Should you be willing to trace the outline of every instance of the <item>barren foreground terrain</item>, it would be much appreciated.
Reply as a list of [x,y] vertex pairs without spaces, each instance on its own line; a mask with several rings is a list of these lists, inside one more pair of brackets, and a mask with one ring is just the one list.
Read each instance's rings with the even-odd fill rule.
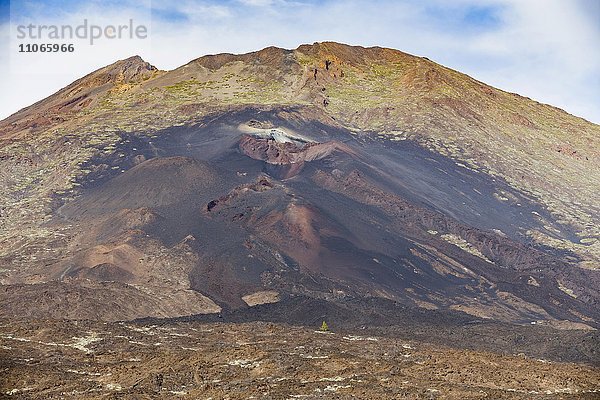
[[340,332],[325,333],[306,328],[264,322],[228,323],[174,322],[165,324],[133,323],[3,321],[0,331],[1,343],[0,358],[2,398],[27,399],[161,399],[185,398],[194,399],[286,399],[298,398],[359,399],[433,399],[442,398],[469,399],[596,398],[600,392],[600,369],[591,366],[555,362],[518,355],[503,356],[488,352],[457,350],[413,341]]

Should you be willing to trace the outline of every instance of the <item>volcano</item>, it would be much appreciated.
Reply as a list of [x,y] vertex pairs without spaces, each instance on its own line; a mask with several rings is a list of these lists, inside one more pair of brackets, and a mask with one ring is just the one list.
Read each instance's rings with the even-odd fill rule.
[[496,89],[427,59],[384,48],[367,48],[324,42],[287,50],[273,47],[242,55],[222,54],[202,57],[171,71],[162,71],[135,56],[89,74],[46,99],[16,113],[0,123],[2,309],[2,317],[97,319],[109,321],[216,314],[258,316],[260,307],[269,307],[269,315],[281,315],[301,298],[305,313],[296,317],[300,323],[327,306],[356,307],[364,315],[401,306],[440,318],[473,318],[497,323],[594,330],[599,324],[599,171],[600,127],[551,106]]
[[272,47],[244,55],[222,54],[200,57],[172,71],[162,71],[136,56],[106,66],[0,122],[0,394],[17,398],[298,398],[546,398],[553,395],[592,398],[598,390],[600,302],[600,127],[556,108],[490,86],[424,58],[389,49],[322,42],[289,50]]

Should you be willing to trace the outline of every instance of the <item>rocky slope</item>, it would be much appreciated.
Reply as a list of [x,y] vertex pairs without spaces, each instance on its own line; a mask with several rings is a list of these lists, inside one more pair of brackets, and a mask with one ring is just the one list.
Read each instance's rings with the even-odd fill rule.
[[172,71],[161,71],[135,56],[85,76],[54,95],[0,122],[0,228],[1,316],[125,319],[140,317],[171,317],[231,310],[299,295],[342,303],[356,299],[383,298],[411,306],[519,324],[549,324],[556,327],[589,328],[598,327],[599,206],[596,193],[600,185],[598,143],[600,127],[552,107],[489,86],[423,58],[388,49],[355,47],[325,42],[289,50],[270,48],[243,55],[224,54],[202,57]]

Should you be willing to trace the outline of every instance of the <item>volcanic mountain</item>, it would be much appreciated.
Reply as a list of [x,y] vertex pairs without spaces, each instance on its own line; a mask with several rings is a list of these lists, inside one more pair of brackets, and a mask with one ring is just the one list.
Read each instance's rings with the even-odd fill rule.
[[288,50],[273,47],[243,55],[222,54],[202,57],[171,71],[161,71],[135,56],[89,74],[53,95],[0,122],[0,264],[2,317],[122,320],[149,317],[176,317],[216,313],[254,318],[292,315],[301,323],[331,307],[394,319],[392,309],[415,310],[435,323],[466,318],[512,324],[590,329],[599,327],[600,189],[600,127],[556,108],[490,86],[424,58],[385,48],[367,48],[324,42]]

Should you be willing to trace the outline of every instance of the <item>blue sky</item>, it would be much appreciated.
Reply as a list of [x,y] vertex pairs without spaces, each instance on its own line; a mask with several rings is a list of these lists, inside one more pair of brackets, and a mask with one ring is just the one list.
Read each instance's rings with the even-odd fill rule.
[[151,25],[150,41],[139,43],[123,41],[107,43],[88,49],[78,45],[78,53],[67,60],[58,56],[41,58],[37,63],[44,66],[43,70],[27,75],[19,63],[15,69],[15,55],[6,43],[13,43],[8,27],[8,1],[0,0],[0,83],[4,89],[0,95],[0,118],[48,95],[94,69],[136,53],[161,69],[171,69],[202,55],[221,52],[248,52],[272,45],[293,49],[303,43],[328,40],[360,45],[389,47],[426,57],[500,88],[555,105],[600,124],[600,53],[596,48],[600,40],[600,0],[431,0],[321,1],[293,0],[163,1],[139,0],[82,1],[70,0],[20,0],[12,3],[13,22],[25,17],[39,24],[75,23],[84,19],[106,23],[125,17]]
[[0,0],[0,22],[4,22],[9,19],[10,15],[9,16],[10,10],[10,2],[7,0]]

